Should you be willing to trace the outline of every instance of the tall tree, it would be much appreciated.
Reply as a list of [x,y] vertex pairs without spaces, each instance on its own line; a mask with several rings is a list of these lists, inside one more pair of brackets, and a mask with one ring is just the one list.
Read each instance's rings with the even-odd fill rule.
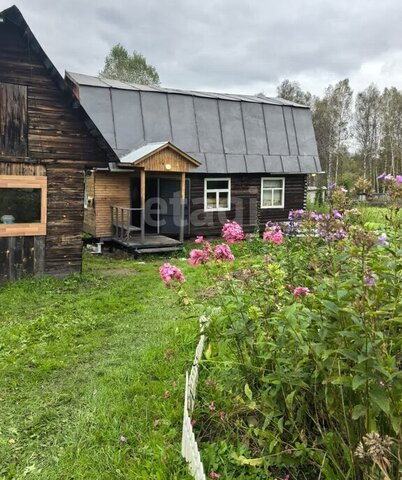
[[343,159],[348,150],[348,142],[351,136],[350,125],[352,117],[352,104],[353,92],[349,84],[349,79],[345,79],[338,82],[333,86],[329,86],[326,90],[324,96],[327,100],[330,108],[331,124],[331,130],[330,151],[328,167],[328,183],[337,182]]
[[385,88],[381,97],[382,124],[381,147],[381,154],[383,170],[394,175],[399,174],[402,170],[402,92],[394,87],[389,88]]
[[361,161],[361,165],[363,177],[371,182],[374,187],[376,184],[376,178],[379,172],[376,163],[379,153],[380,130],[381,96],[377,87],[372,84],[363,91],[357,94],[355,104],[355,109],[354,136]]
[[304,92],[301,87],[299,83],[295,81],[291,81],[287,79],[284,79],[277,88],[277,97],[297,103],[305,105],[310,105],[312,101],[312,96],[310,92]]
[[104,69],[100,73],[100,77],[115,79],[127,82],[145,85],[159,85],[160,81],[159,76],[154,66],[148,64],[146,58],[140,53],[135,51],[130,55],[127,50],[120,44],[113,46],[110,52],[105,59]]

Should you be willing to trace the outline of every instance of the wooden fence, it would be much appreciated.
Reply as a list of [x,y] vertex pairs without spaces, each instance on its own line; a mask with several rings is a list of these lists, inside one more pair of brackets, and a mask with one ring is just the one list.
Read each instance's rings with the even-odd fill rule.
[[200,319],[200,331],[201,335],[196,350],[193,363],[191,368],[190,373],[186,372],[186,378],[184,404],[182,442],[182,455],[188,463],[190,472],[195,480],[206,480],[204,468],[193,430],[191,417],[193,412],[196,397],[199,369],[199,362],[202,358],[205,341],[204,329],[208,322],[207,318],[203,316]]

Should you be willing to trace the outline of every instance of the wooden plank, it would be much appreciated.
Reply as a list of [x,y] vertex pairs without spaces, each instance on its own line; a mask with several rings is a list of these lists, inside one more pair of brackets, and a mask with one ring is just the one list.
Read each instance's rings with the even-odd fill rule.
[[4,83],[0,83],[0,155],[22,156],[27,157],[28,122],[27,117],[27,87],[25,86]]
[[34,259],[33,272],[35,276],[40,276],[44,274],[45,270],[45,237],[41,236],[34,236]]

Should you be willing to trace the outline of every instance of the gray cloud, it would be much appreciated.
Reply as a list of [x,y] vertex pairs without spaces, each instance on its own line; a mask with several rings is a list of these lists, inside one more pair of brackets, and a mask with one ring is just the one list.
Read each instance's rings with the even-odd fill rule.
[[[356,88],[363,87],[372,81],[384,82],[391,65],[393,74],[388,80],[402,82],[402,35],[399,24],[402,17],[402,1],[395,0],[285,0],[280,3],[272,0],[171,0],[95,0],[84,2],[80,0],[20,0],[17,4],[43,47],[61,72],[66,69],[95,75],[102,68],[104,59],[113,44],[120,42],[130,50],[139,50],[158,69],[163,85],[180,88],[209,89],[255,93],[256,88],[269,90],[284,77],[299,79],[313,92],[319,93],[327,81],[350,77],[357,83]],[[0,9],[8,7],[8,2],[0,0]]]

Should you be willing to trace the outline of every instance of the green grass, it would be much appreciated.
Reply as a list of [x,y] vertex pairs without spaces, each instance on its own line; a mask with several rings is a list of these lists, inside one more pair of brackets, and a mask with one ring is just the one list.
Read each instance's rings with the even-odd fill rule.
[[[197,337],[197,313],[194,307],[182,307],[175,293],[163,286],[157,269],[164,259],[151,258],[144,261],[87,256],[85,260],[85,274],[62,279],[48,278],[15,282],[0,289],[0,479],[95,479],[187,479],[187,469],[180,455],[180,443],[184,379],[184,372],[189,366]],[[187,290],[201,288],[203,284],[202,270],[191,268],[177,257],[175,264],[183,268],[188,278]],[[171,397],[163,398],[167,390]]]

